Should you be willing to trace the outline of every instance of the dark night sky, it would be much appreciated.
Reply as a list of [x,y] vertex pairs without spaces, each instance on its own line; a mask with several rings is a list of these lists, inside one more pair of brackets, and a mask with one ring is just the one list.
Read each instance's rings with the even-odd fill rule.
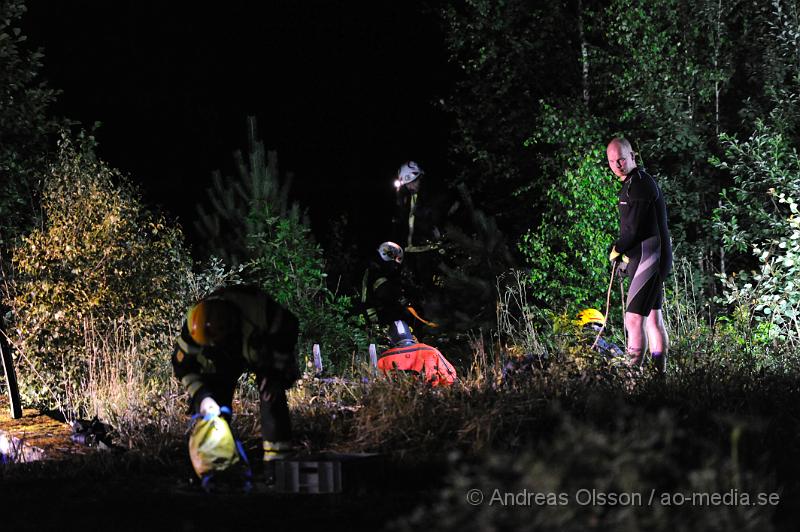
[[63,90],[53,112],[89,125],[99,120],[100,156],[141,183],[147,202],[161,205],[190,232],[195,201],[204,198],[211,171],[217,168],[232,174],[232,151],[246,146],[245,116],[256,115],[267,147],[278,151],[280,167],[295,173],[293,196],[310,209],[314,230],[324,243],[326,221],[345,211],[359,231],[358,242],[369,247],[383,239],[390,220],[392,174],[405,159],[417,159],[431,176],[444,172],[447,124],[433,104],[448,88],[449,69],[436,18],[420,1],[386,2],[307,1],[229,2],[201,7],[197,3],[137,1],[71,1],[29,0],[23,28],[31,44],[44,47],[44,75],[52,87]]

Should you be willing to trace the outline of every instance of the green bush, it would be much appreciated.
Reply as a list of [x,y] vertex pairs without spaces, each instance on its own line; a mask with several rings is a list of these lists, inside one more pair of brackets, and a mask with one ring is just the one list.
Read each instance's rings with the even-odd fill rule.
[[548,105],[543,105],[542,122],[539,132],[527,141],[529,145],[551,145],[558,146],[549,157],[543,158],[542,166],[551,185],[547,191],[544,212],[537,226],[524,234],[519,246],[530,266],[530,294],[538,301],[553,308],[597,306],[602,299],[610,271],[606,251],[614,237],[617,225],[616,188],[612,175],[607,169],[602,141],[593,131],[597,128],[580,117],[571,117]]
[[[775,505],[751,506],[737,504],[681,503],[683,494],[690,498],[697,492],[696,501],[703,501],[703,494],[729,494],[734,487],[755,503],[757,493],[780,493],[763,468],[742,471],[739,465],[714,446],[713,437],[691,433],[682,426],[683,420],[673,410],[656,410],[648,415],[626,404],[602,398],[603,403],[618,409],[616,419],[605,424],[578,417],[549,404],[545,408],[558,414],[560,424],[544,439],[516,453],[495,449],[476,460],[451,452],[451,468],[444,487],[424,504],[390,524],[385,530],[406,531],[423,529],[471,531],[504,530],[576,531],[583,530],[773,530]],[[685,453],[690,449],[703,458],[701,463],[686,458]]]
[[279,302],[295,313],[300,322],[300,351],[309,355],[313,343],[321,344],[323,353],[341,369],[351,360],[354,351],[366,353],[366,339],[362,318],[350,314],[352,307],[351,297],[333,294],[327,287],[321,247],[313,240],[310,230],[300,219],[296,209],[283,217],[272,215],[269,203],[254,205],[250,215],[250,226],[258,228],[258,232],[249,235],[248,246],[252,257],[247,264],[247,272],[269,293]]
[[721,236],[724,246],[739,259],[739,270],[728,276],[721,276],[724,288],[723,303],[747,313],[759,326],[759,330],[771,338],[796,342],[800,341],[800,290],[800,208],[800,157],[786,136],[759,121],[754,132],[745,142],[728,136],[721,136],[725,146],[724,158],[712,160],[716,166],[729,172],[734,184],[722,192],[720,206],[715,212],[715,227]]
[[98,362],[108,350],[101,346],[123,329],[135,340],[143,368],[168,365],[167,346],[154,340],[163,334],[172,335],[186,303],[188,261],[180,230],[167,224],[163,218],[146,211],[129,181],[94,156],[92,143],[84,140],[76,145],[63,136],[58,157],[45,177],[42,203],[43,225],[24,237],[13,253],[14,277],[7,294],[13,309],[13,342],[22,361],[19,365],[21,388],[27,400],[36,404],[59,408],[67,414],[84,412],[91,400],[85,392],[90,361]]
[[212,251],[230,262],[242,264],[240,274],[243,281],[257,283],[298,317],[300,324],[300,348],[302,353],[310,354],[312,343],[321,344],[323,354],[341,368],[350,360],[354,351],[366,352],[366,338],[361,318],[351,315],[353,305],[349,297],[336,295],[327,288],[322,248],[314,240],[308,223],[297,202],[290,202],[288,196],[291,175],[280,178],[276,152],[267,152],[262,142],[258,139],[255,118],[248,118],[248,152],[246,156],[237,151],[234,155],[237,171],[236,177],[222,179],[220,172],[215,173],[213,187],[208,190],[211,207],[209,211],[199,207],[198,227]]
[[31,204],[39,191],[39,178],[44,167],[49,146],[48,137],[57,131],[57,121],[48,117],[48,108],[55,99],[57,92],[49,87],[40,75],[43,56],[41,50],[29,48],[19,26],[26,9],[23,0],[0,0],[0,176],[0,245],[5,253],[13,238],[31,226],[37,215]]

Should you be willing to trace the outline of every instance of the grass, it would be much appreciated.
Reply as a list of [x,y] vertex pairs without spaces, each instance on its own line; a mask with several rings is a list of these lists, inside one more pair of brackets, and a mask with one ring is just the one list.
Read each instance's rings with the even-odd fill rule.
[[[603,362],[577,343],[577,335],[555,335],[530,324],[536,319],[520,290],[510,290],[498,307],[501,336],[476,335],[470,339],[472,360],[461,364],[457,385],[436,389],[404,376],[376,378],[368,368],[357,367],[344,377],[321,381],[307,374],[288,394],[298,443],[307,451],[380,452],[390,458],[394,476],[425,477],[408,500],[419,506],[402,512],[381,501],[373,509],[397,531],[426,527],[441,530],[537,529],[546,530],[598,529],[645,530],[791,530],[793,501],[800,499],[800,384],[800,364],[794,351],[774,343],[758,344],[743,337],[746,331],[707,322],[693,299],[677,289],[665,311],[674,332],[669,374],[663,379],[647,368],[639,375]],[[3,480],[24,483],[38,475],[68,480],[82,471],[103,482],[116,477],[157,478],[162,485],[186,472],[185,445],[188,426],[184,395],[172,377],[166,356],[121,332],[101,339],[87,335],[93,355],[85,383],[87,410],[115,426],[118,440],[130,451],[57,466],[26,466],[2,470]],[[504,506],[468,505],[463,494],[474,488],[515,493],[523,490],[574,495],[581,488],[620,493],[644,493],[655,489],[659,494],[699,492],[780,493],[781,506],[710,505],[676,508],[660,503],[653,506],[562,505],[511,509]],[[236,399],[234,427],[255,456],[259,445],[258,395],[252,379],[243,377]],[[503,378],[502,367],[507,358],[532,352],[545,358],[511,380]]]

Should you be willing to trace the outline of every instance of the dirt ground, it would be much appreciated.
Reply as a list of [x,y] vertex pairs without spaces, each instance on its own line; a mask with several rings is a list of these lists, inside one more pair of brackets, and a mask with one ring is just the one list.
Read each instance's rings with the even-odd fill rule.
[[24,409],[22,419],[11,419],[7,398],[3,395],[0,399],[0,434],[5,434],[8,438],[13,439],[17,446],[24,448],[28,459],[38,459],[45,458],[58,460],[77,455],[87,454],[92,451],[84,446],[73,443],[70,438],[72,432],[69,424],[33,409]]

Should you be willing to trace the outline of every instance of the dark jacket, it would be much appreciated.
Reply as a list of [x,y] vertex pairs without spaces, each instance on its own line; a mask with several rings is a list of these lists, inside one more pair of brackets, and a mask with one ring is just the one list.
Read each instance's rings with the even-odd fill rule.
[[216,291],[203,300],[216,299],[230,303],[238,333],[231,335],[224,345],[210,346],[200,346],[191,336],[186,321],[183,325],[172,355],[172,363],[175,375],[187,389],[193,398],[209,394],[204,382],[210,377],[235,380],[245,371],[252,371],[258,374],[270,375],[283,381],[285,388],[289,387],[298,376],[296,349],[299,326],[296,317],[259,288],[252,286],[231,286]]
[[402,286],[399,265],[390,261],[374,260],[369,265],[362,278],[361,304],[368,324],[387,325],[397,320],[402,320],[408,323],[412,322],[413,318],[407,310],[409,303]]
[[643,242],[651,240],[657,242],[659,251],[659,273],[662,282],[671,270],[673,261],[671,239],[667,223],[667,213],[663,194],[653,177],[638,167],[628,174],[618,195],[619,201],[620,234],[614,245],[617,251],[628,256],[636,263],[642,262]]

